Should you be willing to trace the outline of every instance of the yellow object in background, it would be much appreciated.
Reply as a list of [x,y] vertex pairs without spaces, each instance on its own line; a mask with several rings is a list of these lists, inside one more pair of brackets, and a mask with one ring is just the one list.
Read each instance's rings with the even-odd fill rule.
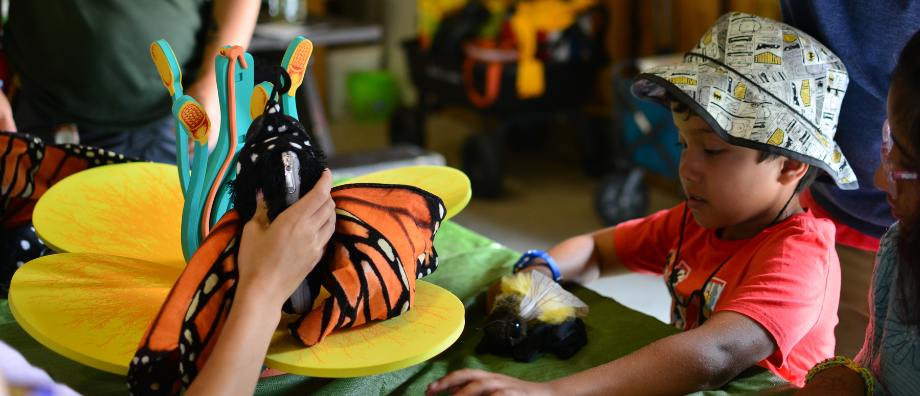
[[597,0],[523,0],[517,2],[515,12],[511,19],[511,25],[517,40],[517,45],[520,55],[516,85],[518,97],[522,99],[542,96],[545,90],[545,78],[543,62],[536,58],[537,46],[537,33],[541,31],[546,32],[562,30],[572,25],[578,13],[596,4]]
[[472,0],[417,0],[417,29],[420,47],[426,51],[430,46],[439,26],[445,15],[458,11],[463,8],[466,3]]

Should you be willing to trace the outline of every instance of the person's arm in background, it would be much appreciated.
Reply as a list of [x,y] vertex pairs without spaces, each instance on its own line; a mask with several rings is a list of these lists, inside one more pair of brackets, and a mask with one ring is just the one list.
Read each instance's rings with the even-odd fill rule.
[[622,358],[577,374],[544,383],[529,382],[499,374],[469,369],[455,371],[429,385],[426,395],[431,396],[447,391],[455,395],[470,396],[500,394],[529,395],[608,395],[612,394],[635,395],[681,395],[704,390],[714,390],[719,388],[744,370],[773,354],[778,348],[771,334],[757,322],[746,315],[724,310],[715,314],[701,327],[664,338]]
[[207,31],[203,52],[202,63],[196,79],[184,92],[194,98],[203,106],[209,117],[212,125],[209,134],[209,149],[214,149],[220,129],[221,116],[218,98],[214,62],[220,48],[229,45],[238,45],[247,50],[252,36],[261,4],[260,0],[213,0],[213,14],[207,17],[205,24]]
[[[613,235],[614,235],[615,226],[596,231],[592,233],[576,236],[563,241],[546,252],[556,261],[563,279],[563,284],[579,284],[584,285],[592,282],[602,275],[606,276],[620,274],[629,272],[621,263],[614,249]],[[553,274],[545,264],[544,260],[538,258],[533,260],[520,272],[538,271],[552,278]],[[490,286],[486,298],[486,309],[491,310],[494,297],[498,295],[501,289],[500,279]]]
[[252,395],[273,334],[281,318],[281,307],[320,260],[334,229],[335,220],[334,203],[330,195],[332,180],[331,172],[327,169],[313,189],[269,224],[266,208],[259,198],[259,208],[253,218],[244,227],[238,255],[239,281],[235,298],[220,336],[209,359],[185,394],[189,396],[206,395]]
[[862,396],[866,394],[863,378],[855,371],[847,367],[840,366],[827,369],[820,372],[799,391],[794,394],[797,396]]

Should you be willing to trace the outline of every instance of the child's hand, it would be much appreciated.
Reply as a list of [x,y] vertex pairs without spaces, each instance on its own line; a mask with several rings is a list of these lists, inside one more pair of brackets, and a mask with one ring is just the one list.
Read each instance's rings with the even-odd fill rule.
[[492,373],[481,370],[463,369],[451,373],[430,384],[425,392],[426,396],[433,396],[445,391],[455,395],[469,396],[488,395],[552,395],[556,393],[549,384],[529,382],[499,374]]
[[250,292],[268,299],[268,303],[280,307],[301,283],[322,257],[334,230],[335,220],[335,205],[330,195],[332,180],[331,172],[327,169],[312,190],[278,216],[274,221],[269,224],[266,206],[261,197],[257,198],[257,210],[252,219],[244,226],[239,252],[239,266],[240,292]]

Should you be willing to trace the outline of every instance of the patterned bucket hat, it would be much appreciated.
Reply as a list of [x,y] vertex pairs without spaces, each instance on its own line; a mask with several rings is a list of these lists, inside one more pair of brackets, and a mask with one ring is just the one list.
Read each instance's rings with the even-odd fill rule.
[[841,189],[854,189],[858,187],[856,176],[834,140],[841,105],[849,80],[845,67],[838,57],[815,39],[795,28],[773,20],[743,13],[729,13],[720,18],[682,62],[646,70],[636,77],[630,91],[637,97],[669,108],[667,93],[685,103],[707,122],[720,137],[731,144],[774,153],[819,167],[831,175]]

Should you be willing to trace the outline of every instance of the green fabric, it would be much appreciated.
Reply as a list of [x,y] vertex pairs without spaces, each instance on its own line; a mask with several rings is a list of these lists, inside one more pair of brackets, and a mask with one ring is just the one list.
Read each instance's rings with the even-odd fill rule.
[[3,47],[10,65],[20,77],[24,92],[37,107],[59,123],[70,122],[89,128],[116,129],[137,128],[152,124],[169,115],[171,107],[169,95],[162,83],[149,51],[150,43],[165,38],[174,51],[184,76],[196,74],[203,48],[200,38],[203,33],[202,5],[205,0],[160,0],[152,1],[118,0],[11,0],[9,7],[9,19],[3,30]]
[[[394,372],[372,376],[344,379],[313,378],[289,374],[259,380],[256,395],[314,394],[321,395],[359,394],[364,395],[408,394],[421,395],[429,383],[452,371],[463,368],[476,368],[505,374],[531,381],[546,381],[576,373],[617,359],[661,338],[677,333],[676,329],[648,316],[627,308],[586,288],[573,286],[570,290],[591,307],[585,321],[588,332],[588,344],[571,359],[562,362],[550,353],[531,363],[517,363],[510,358],[476,354],[474,350],[483,333],[476,329],[484,323],[484,290],[494,280],[511,272],[511,266],[520,255],[447,220],[441,227],[435,242],[440,264],[437,272],[424,279],[441,286],[455,294],[467,308],[465,329],[457,342],[444,352],[429,361]],[[124,378],[75,363],[37,344],[13,320],[5,300],[0,301],[0,339],[22,352],[30,362],[47,370],[52,377],[71,386],[83,394],[102,395],[125,392]],[[783,395],[791,394],[795,389],[790,384],[762,368],[755,367],[717,391],[699,392],[693,395],[740,395],[744,394]]]

